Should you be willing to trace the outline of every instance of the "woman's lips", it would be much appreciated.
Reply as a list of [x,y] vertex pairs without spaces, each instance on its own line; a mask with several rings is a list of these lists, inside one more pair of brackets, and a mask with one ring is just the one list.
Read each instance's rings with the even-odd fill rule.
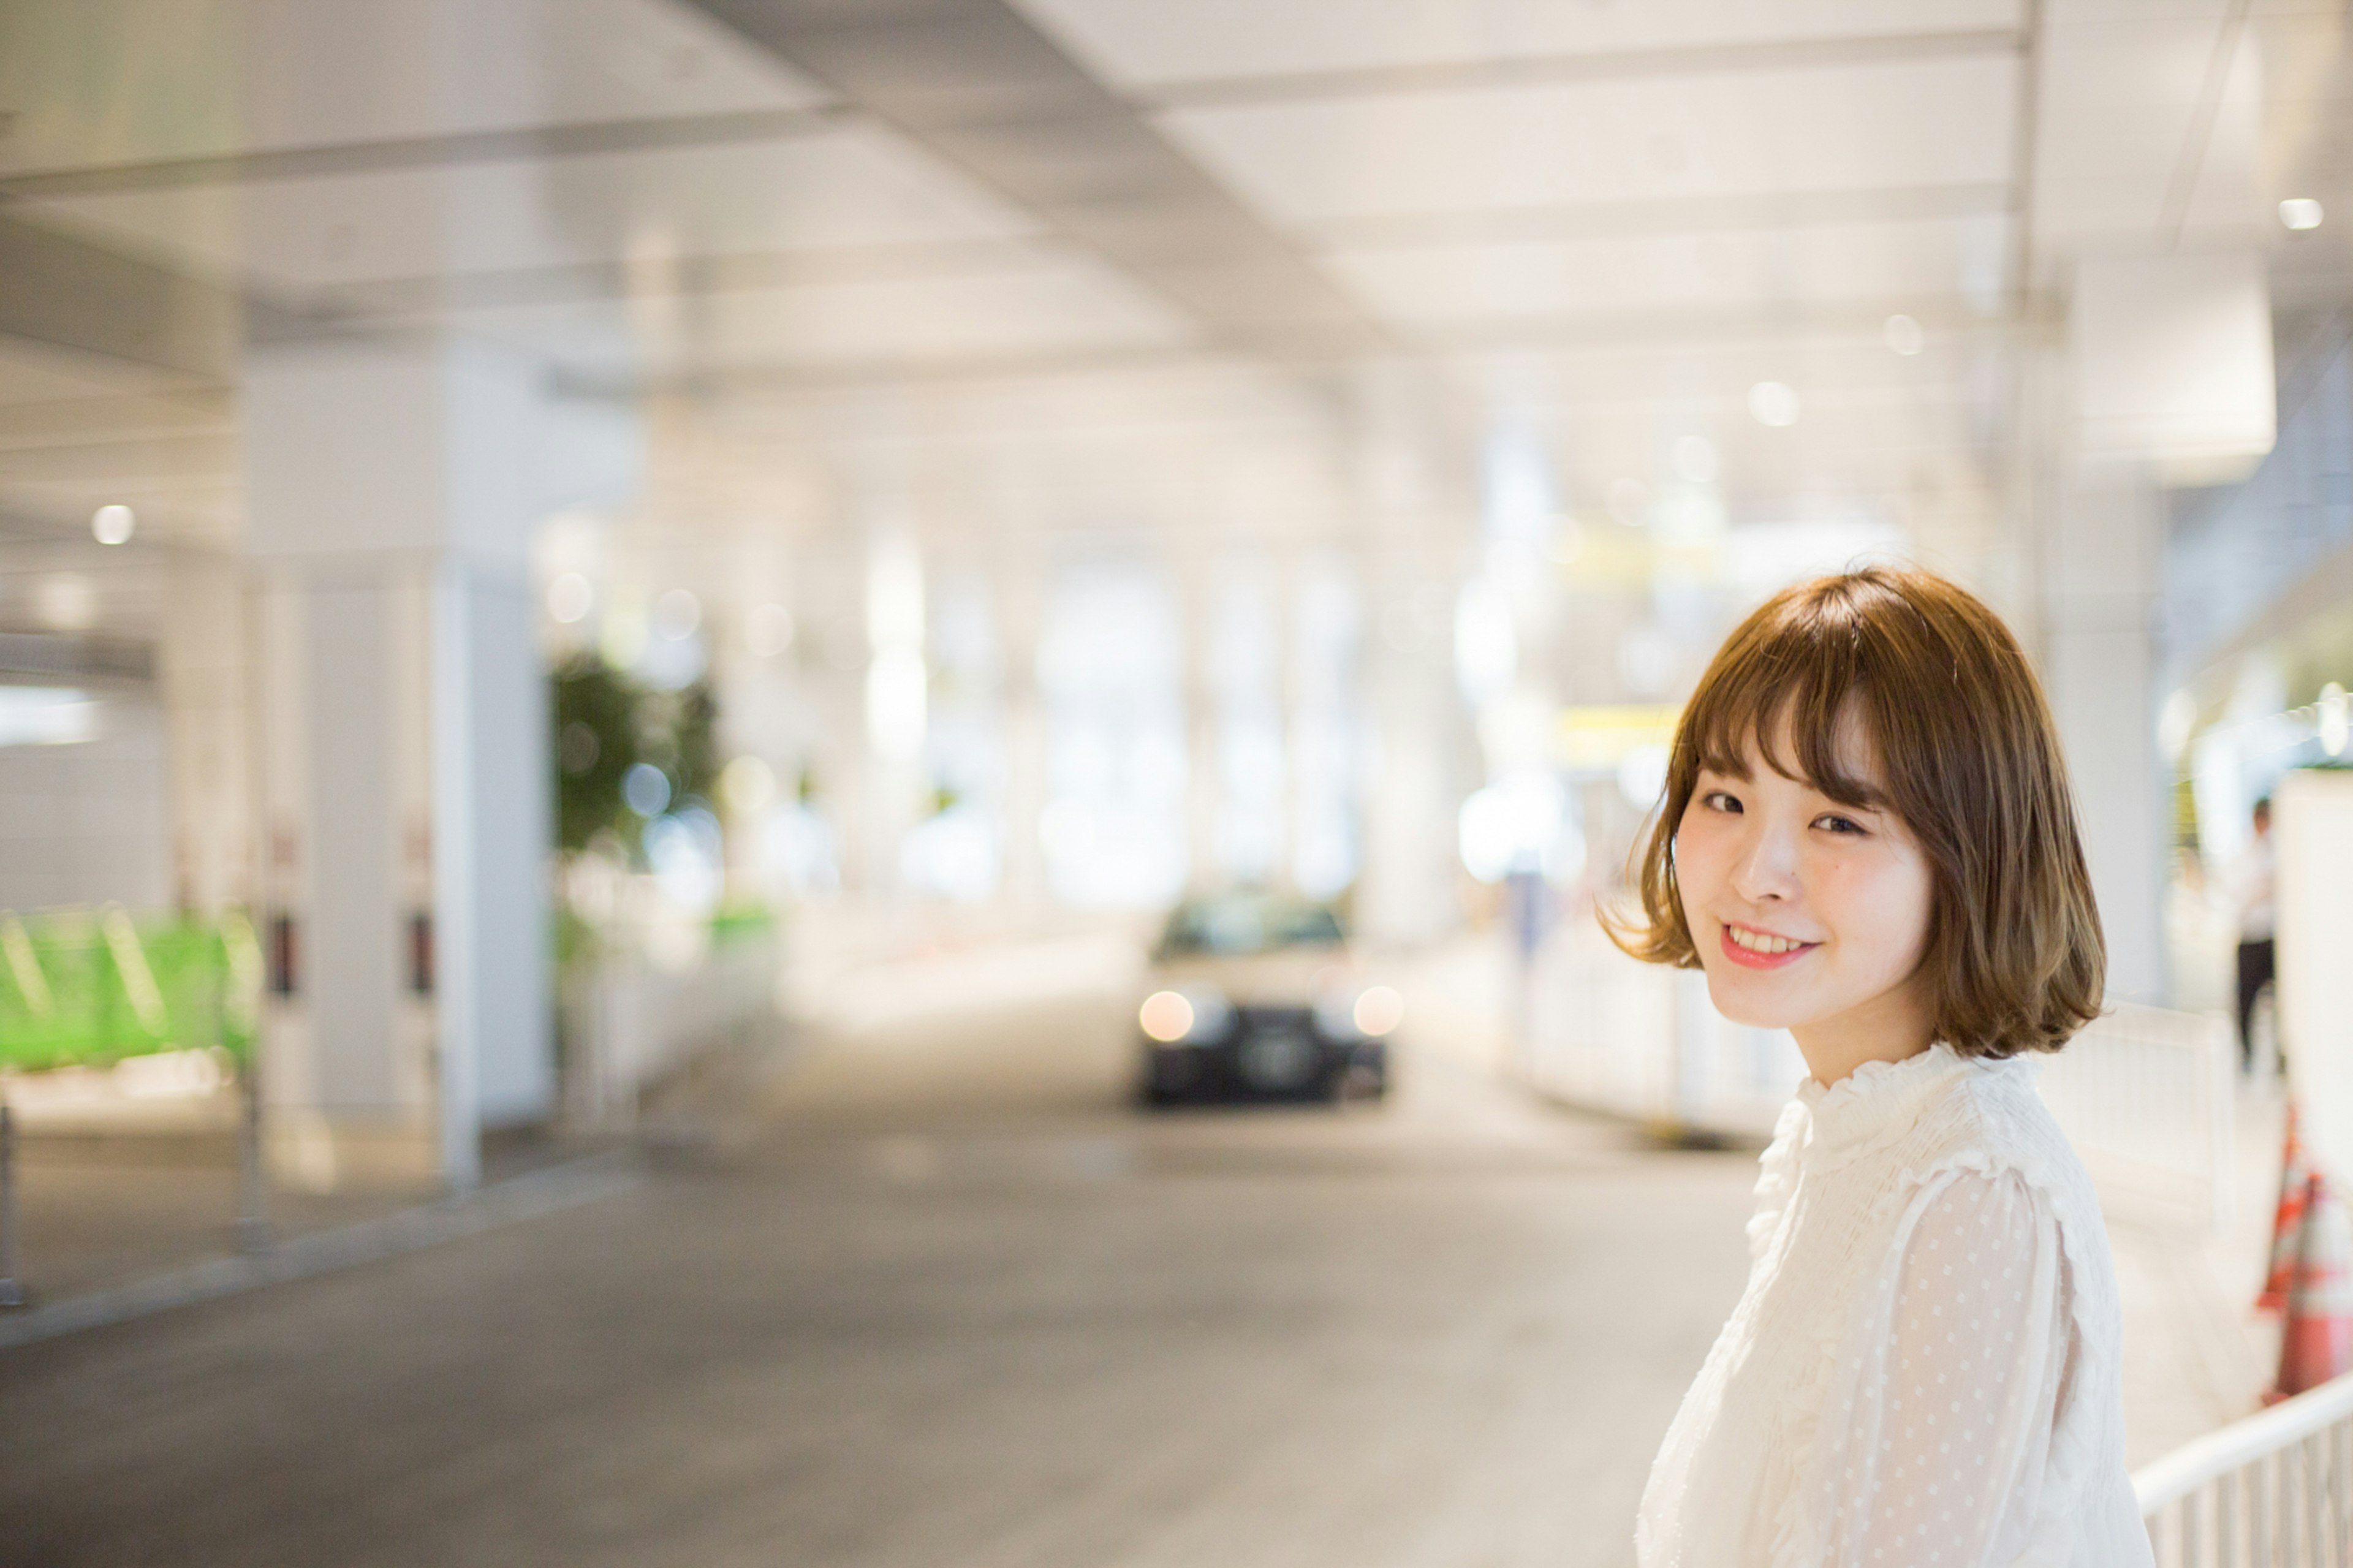
[[1719,946],[1728,960],[1741,966],[1756,970],[1775,970],[1788,965],[1813,951],[1820,943],[1807,943],[1778,953],[1766,953],[1744,947],[1734,940],[1729,926],[1720,928]]

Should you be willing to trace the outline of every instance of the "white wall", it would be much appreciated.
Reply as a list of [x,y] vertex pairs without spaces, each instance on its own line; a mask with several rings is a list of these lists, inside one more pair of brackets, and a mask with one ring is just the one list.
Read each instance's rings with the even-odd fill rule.
[[26,910],[51,906],[117,901],[138,912],[163,909],[170,900],[166,761],[162,716],[151,695],[141,693],[99,694],[98,733],[92,741],[69,744],[0,746],[0,908]]
[[2302,770],[2288,774],[2274,796],[2278,882],[2278,1009],[2291,1085],[2304,1115],[2303,1138],[2324,1173],[2338,1185],[2353,1179],[2353,974],[2341,957],[2353,935],[2353,883],[2345,873],[2353,863],[2353,772]]

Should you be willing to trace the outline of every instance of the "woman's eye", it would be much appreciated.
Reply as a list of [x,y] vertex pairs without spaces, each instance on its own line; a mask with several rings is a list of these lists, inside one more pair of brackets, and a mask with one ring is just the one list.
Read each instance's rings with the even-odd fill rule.
[[1850,818],[1834,815],[1827,815],[1816,820],[1817,826],[1823,826],[1832,833],[1861,835],[1865,831],[1861,825]]
[[1735,814],[1740,813],[1743,808],[1738,799],[1727,792],[1715,791],[1706,794],[1703,798],[1703,804],[1715,810]]

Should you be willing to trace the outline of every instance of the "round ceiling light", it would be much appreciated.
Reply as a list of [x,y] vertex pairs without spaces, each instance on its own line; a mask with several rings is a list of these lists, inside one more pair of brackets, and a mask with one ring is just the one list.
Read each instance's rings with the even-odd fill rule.
[[1757,422],[1769,427],[1786,427],[1796,424],[1799,415],[1799,403],[1795,392],[1785,384],[1767,380],[1754,384],[1748,393],[1748,408]]

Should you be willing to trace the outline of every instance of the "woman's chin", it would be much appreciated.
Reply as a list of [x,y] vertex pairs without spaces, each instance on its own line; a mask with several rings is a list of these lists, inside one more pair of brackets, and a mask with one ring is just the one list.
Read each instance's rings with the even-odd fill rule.
[[1783,999],[1758,994],[1767,988],[1758,984],[1760,977],[1744,973],[1721,973],[1715,968],[1705,970],[1711,1003],[1718,1014],[1732,1023],[1764,1029],[1783,1029],[1803,1020],[1799,1011]]

